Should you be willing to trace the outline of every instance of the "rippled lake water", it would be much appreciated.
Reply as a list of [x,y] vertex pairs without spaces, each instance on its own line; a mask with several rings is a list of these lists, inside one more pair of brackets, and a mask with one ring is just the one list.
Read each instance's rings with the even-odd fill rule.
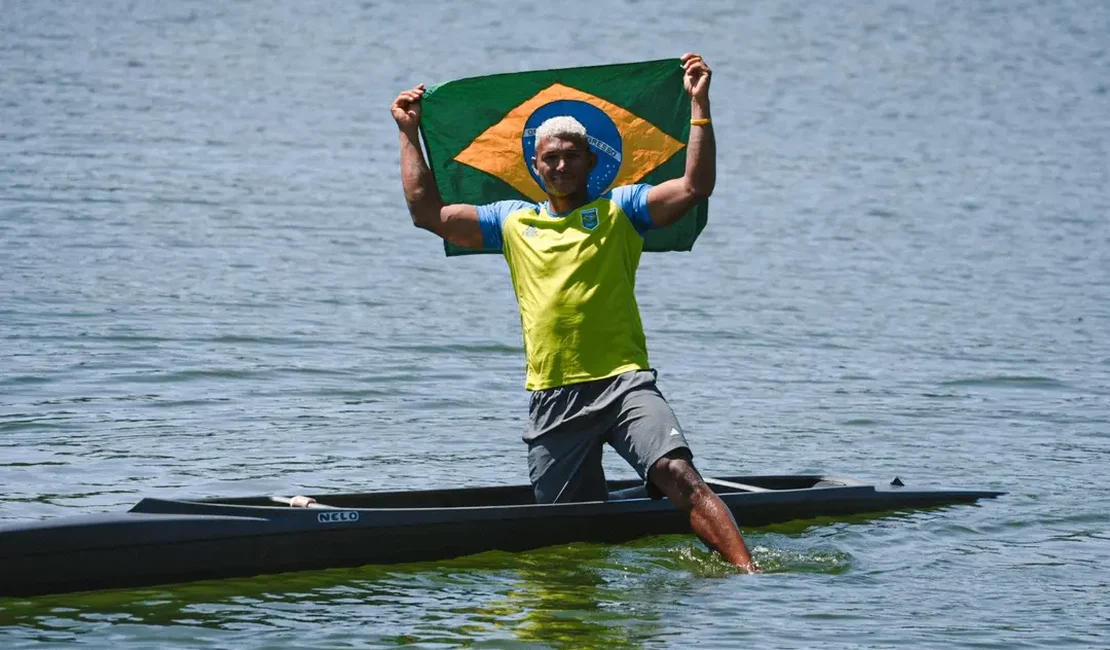
[[[445,259],[435,238],[408,225],[388,103],[404,87],[484,73],[660,58],[699,50],[714,68],[713,108],[720,148],[720,176],[707,229],[692,254],[645,255],[638,290],[654,366],[707,474],[826,472],[877,481],[1004,490],[1008,496],[976,506],[745,530],[765,575],[738,576],[686,535],[616,546],[577,545],[424,564],[332,571],[0,602],[0,648],[128,648],[551,647],[1095,648],[1110,644],[1110,491],[1104,482],[1110,451],[1110,5],[1094,0],[1055,2],[750,2],[731,8],[631,0],[523,7],[491,0],[466,3],[10,2],[0,8],[0,523],[124,509],[143,496],[200,496],[464,486],[527,482],[521,424],[526,407],[519,322],[503,261],[493,256]],[[614,455],[605,466],[614,477],[632,474]]]

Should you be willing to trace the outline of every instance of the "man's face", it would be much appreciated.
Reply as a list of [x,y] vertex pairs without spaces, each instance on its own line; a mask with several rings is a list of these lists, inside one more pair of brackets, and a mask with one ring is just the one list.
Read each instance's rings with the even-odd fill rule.
[[537,143],[536,156],[533,162],[535,171],[543,181],[548,193],[558,197],[566,196],[586,191],[589,175],[596,163],[596,156],[585,141],[555,137],[548,137]]

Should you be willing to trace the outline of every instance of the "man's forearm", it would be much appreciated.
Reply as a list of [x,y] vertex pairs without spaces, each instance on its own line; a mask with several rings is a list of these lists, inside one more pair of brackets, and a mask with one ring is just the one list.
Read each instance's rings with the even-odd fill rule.
[[[702,125],[691,125],[687,151],[685,177],[692,191],[699,196],[708,197],[714,189],[716,176],[716,152],[714,132],[712,122]],[[709,102],[707,98],[703,100],[691,99],[691,120],[710,119]]]
[[402,129],[400,134],[401,168],[402,182],[406,199],[414,225],[424,227],[428,224],[437,222],[444,203],[419,145],[419,132],[415,129],[410,131]]

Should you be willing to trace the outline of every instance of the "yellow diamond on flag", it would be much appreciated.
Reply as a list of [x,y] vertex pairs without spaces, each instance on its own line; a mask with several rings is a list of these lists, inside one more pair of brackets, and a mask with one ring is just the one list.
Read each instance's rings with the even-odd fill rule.
[[593,95],[555,82],[513,109],[499,122],[490,127],[453,159],[499,178],[526,196],[538,202],[546,199],[546,195],[534,179],[523,155],[522,138],[526,123],[535,111],[548,104],[562,100],[569,100],[587,103],[603,111],[613,122],[621,136],[623,153],[619,169],[611,187],[635,183],[683,149],[685,145],[644,119],[617,105]]

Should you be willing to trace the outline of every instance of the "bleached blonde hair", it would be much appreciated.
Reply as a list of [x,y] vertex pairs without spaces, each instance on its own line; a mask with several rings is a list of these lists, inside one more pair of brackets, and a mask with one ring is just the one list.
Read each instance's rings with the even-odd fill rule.
[[589,142],[585,126],[572,116],[565,115],[548,118],[535,130],[535,143],[537,147],[543,139],[550,137],[581,140],[583,142]]

